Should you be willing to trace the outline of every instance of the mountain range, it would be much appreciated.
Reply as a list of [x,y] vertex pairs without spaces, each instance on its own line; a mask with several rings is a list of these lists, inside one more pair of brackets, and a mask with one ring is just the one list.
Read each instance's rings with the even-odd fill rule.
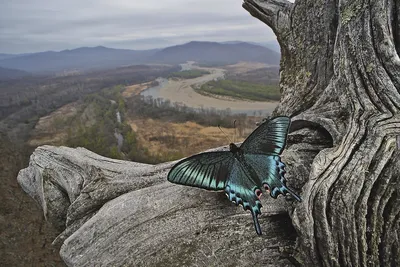
[[24,77],[32,75],[28,72],[22,70],[5,68],[0,67],[0,80],[14,79]]
[[[0,54],[0,73],[1,78],[5,67],[9,76],[11,70],[22,71],[34,74],[51,74],[69,71],[84,71],[98,69],[104,69],[129,65],[148,64],[177,64],[189,61],[195,61],[199,63],[211,64],[232,64],[241,61],[249,61],[266,63],[272,65],[279,65],[280,54],[266,47],[256,44],[236,41],[222,43],[193,41],[185,44],[172,46],[162,49],[140,50],[119,49],[109,48],[103,46],[91,47],[85,47],[69,50],[65,50],[57,52],[53,51],[15,55],[5,54]],[[15,76],[20,77],[24,72],[20,72]]]

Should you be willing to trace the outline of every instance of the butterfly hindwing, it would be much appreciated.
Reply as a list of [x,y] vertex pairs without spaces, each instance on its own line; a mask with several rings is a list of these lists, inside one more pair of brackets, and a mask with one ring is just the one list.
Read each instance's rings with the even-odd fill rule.
[[251,177],[251,174],[248,169],[244,166],[236,159],[235,159],[225,190],[229,200],[234,202],[238,205],[242,205],[245,210],[250,210],[251,214],[252,214],[255,227],[257,234],[261,235],[261,229],[257,217],[261,213],[260,209],[262,205],[255,192],[258,188]]
[[280,194],[285,195],[288,193],[292,195],[296,200],[301,201],[300,197],[296,194],[289,188],[286,185],[286,180],[284,176],[286,172],[284,168],[285,164],[281,161],[280,156],[271,155],[253,154],[245,154],[244,157],[247,163],[253,168],[257,175],[261,180],[261,182],[270,192],[271,197],[276,198]]
[[281,154],[284,148],[286,143],[287,135],[290,124],[290,118],[286,117],[276,117],[262,124],[252,132],[248,138],[246,139],[240,147],[241,150],[246,153],[258,154],[279,155]]
[[179,184],[203,188],[210,190],[224,190],[233,165],[234,159],[233,153],[226,151],[222,151],[220,152],[206,152],[189,157],[179,162],[172,168],[168,174],[168,181]]

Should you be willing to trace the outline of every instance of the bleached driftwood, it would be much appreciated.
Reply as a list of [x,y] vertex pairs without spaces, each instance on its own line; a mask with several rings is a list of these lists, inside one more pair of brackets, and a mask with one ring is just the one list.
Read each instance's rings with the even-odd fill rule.
[[64,261],[70,266],[127,266],[235,266],[252,266],[256,265],[287,266],[291,264],[288,258],[296,238],[287,210],[291,203],[283,198],[273,199],[265,198],[263,214],[260,218],[261,225],[265,233],[261,238],[256,235],[250,214],[230,203],[224,193],[210,192],[200,189],[172,184],[166,181],[166,175],[173,163],[160,164],[155,166],[105,158],[82,148],[75,149],[64,147],[43,146],[37,148],[31,156],[29,167],[20,171],[18,180],[23,189],[40,204],[47,219],[59,227],[62,232],[54,242],[62,245],[60,253]]

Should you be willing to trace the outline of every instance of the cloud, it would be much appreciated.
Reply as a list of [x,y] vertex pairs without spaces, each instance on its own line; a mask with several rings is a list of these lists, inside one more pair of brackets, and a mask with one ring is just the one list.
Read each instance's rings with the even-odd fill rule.
[[95,1],[83,0],[72,0],[68,1],[54,0],[1,0],[0,5],[0,53],[16,53],[68,49],[83,46],[95,46],[100,45],[123,48],[136,49],[144,49],[164,47],[169,45],[182,43],[193,40],[223,41],[236,40],[259,42],[266,42],[275,38],[271,30],[265,25],[248,14],[241,6],[243,0],[162,0],[149,0],[145,1],[131,0],[99,0]]

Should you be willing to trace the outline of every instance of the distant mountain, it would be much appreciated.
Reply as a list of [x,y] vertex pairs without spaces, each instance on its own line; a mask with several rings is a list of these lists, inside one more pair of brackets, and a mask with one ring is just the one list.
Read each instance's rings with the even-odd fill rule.
[[109,43],[110,46],[115,48],[122,47],[134,47],[135,49],[142,50],[146,50],[150,48],[164,48],[169,46],[176,45],[177,43],[167,39],[165,38],[156,37],[152,38],[132,39],[125,40],[121,40],[110,42]]
[[[280,53],[280,46],[277,40],[276,39],[271,41],[258,43],[256,42],[247,42],[247,43],[261,46],[266,47],[276,52]],[[229,41],[225,42],[221,42],[224,44],[234,44],[243,43],[243,41]]]
[[12,54],[8,54],[0,53],[0,60],[4,59],[9,58],[15,57],[16,56]]
[[21,70],[36,74],[56,73],[74,71],[81,71],[97,69],[106,69],[128,65],[147,64],[153,63],[176,64],[185,62],[191,60],[201,63],[220,63],[222,64],[235,63],[239,61],[249,61],[262,62],[274,65],[279,65],[280,54],[265,47],[259,45],[242,42],[235,42],[226,44],[214,42],[200,42],[194,41],[181,45],[173,46],[162,49],[142,50],[114,49],[101,46],[95,47],[85,47],[69,50],[64,50],[59,52],[51,51],[37,53],[13,55],[5,54],[0,54],[0,67]]
[[122,66],[125,65],[133,65],[145,63],[147,58],[159,50],[145,50],[141,51],[122,49],[115,49],[99,46],[97,47],[85,47],[69,50],[65,50],[58,52],[50,51],[30,54],[25,56],[12,57],[0,60],[0,67],[18,69],[34,73],[51,73],[74,70],[103,69]]
[[225,42],[219,42],[222,44],[235,44],[246,43],[256,45],[265,47],[267,45],[263,45],[267,43],[264,43],[251,42],[235,41],[227,41]]
[[186,44],[168,47],[157,52],[152,56],[153,60],[165,63],[180,63],[191,60],[192,61],[196,61],[200,63],[235,63],[241,61],[250,61],[267,63],[273,65],[279,65],[280,58],[280,54],[265,47],[244,42],[221,43],[213,42],[203,42],[193,41]]
[[25,56],[31,54],[31,53],[15,54],[8,54],[0,53],[0,60],[8,58],[13,58],[21,56]]
[[[224,42],[220,42],[218,43],[225,44],[234,44],[245,43],[242,41],[226,41]],[[250,42],[245,42],[248,43],[252,44],[256,44],[258,43]]]
[[5,80],[19,78],[31,75],[29,72],[27,72],[20,70],[4,68],[0,67],[0,80]]

